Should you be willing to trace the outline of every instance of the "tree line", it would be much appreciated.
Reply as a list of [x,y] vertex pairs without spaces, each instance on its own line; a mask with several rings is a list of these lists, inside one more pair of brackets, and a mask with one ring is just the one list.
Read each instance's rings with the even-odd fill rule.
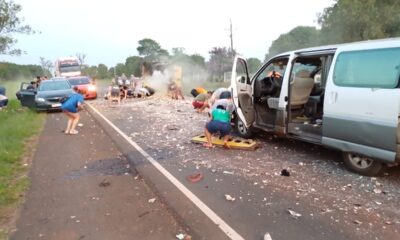
[[395,37],[400,36],[400,0],[336,0],[332,6],[326,8],[319,14],[318,19],[319,28],[304,26],[299,26],[284,34],[281,34],[277,39],[273,41],[266,55],[265,60],[277,54],[284,52],[301,48],[358,41]]
[[[186,54],[184,48],[173,48],[172,53],[162,48],[158,42],[152,39],[146,38],[139,41],[136,49],[139,54],[138,56],[128,56],[124,62],[119,63],[114,66],[109,68],[104,64],[101,63],[95,66],[91,66],[83,65],[82,69],[85,75],[94,76],[101,79],[114,77],[114,75],[120,76],[124,74],[128,76],[132,74],[136,76],[140,76],[140,66],[142,62],[149,62],[154,64],[156,69],[160,65],[178,65],[182,66],[184,70],[184,74],[192,78],[196,76],[201,77],[207,76],[207,81],[222,81],[224,78],[224,73],[231,71],[233,59],[236,54],[235,50],[231,50],[224,47],[214,47],[209,51],[210,57],[209,61],[205,61],[204,57],[198,54]],[[261,65],[261,61],[252,57],[249,62],[249,66],[253,71]]]
[[51,73],[43,69],[41,66],[37,65],[20,65],[12,63],[4,62],[0,62],[0,80],[7,80],[22,79],[20,78],[27,79],[31,79],[35,77],[36,76],[51,76]]

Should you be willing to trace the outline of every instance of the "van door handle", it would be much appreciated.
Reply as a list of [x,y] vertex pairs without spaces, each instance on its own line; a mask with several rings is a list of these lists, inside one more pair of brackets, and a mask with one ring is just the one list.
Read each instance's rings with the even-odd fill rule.
[[246,92],[247,90],[240,89],[240,92]]
[[331,92],[331,96],[330,101],[331,104],[335,104],[337,100],[337,92]]

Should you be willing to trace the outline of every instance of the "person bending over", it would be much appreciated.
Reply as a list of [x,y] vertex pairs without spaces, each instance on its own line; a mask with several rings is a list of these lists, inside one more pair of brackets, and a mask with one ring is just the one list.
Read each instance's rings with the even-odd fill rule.
[[[210,92],[198,94],[194,99],[192,103],[193,107],[199,112],[202,112],[199,110],[208,107],[209,107],[207,101],[211,96],[212,92],[208,91]],[[205,105],[206,103],[206,106],[204,106]]]
[[71,94],[66,101],[62,104],[61,108],[63,112],[68,118],[68,122],[67,127],[65,131],[65,134],[78,134],[78,131],[76,130],[75,129],[79,121],[80,117],[78,111],[81,109],[84,102],[84,98],[82,94],[80,92],[77,86],[74,86],[73,89],[76,93]]

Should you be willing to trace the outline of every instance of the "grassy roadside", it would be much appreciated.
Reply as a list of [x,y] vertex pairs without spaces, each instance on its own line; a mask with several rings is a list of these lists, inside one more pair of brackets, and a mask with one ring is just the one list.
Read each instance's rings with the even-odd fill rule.
[[7,239],[8,225],[12,214],[18,206],[21,201],[21,197],[28,186],[27,168],[24,164],[23,159],[24,155],[31,150],[31,146],[28,146],[28,140],[40,132],[45,119],[45,115],[36,113],[35,111],[21,107],[19,101],[15,99],[10,99],[8,107],[0,111],[0,239]]

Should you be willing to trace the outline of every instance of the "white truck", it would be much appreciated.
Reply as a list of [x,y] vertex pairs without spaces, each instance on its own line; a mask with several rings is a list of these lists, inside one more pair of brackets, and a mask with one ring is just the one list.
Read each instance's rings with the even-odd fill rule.
[[76,57],[68,57],[64,58],[60,58],[56,60],[55,65],[55,76],[58,77],[67,77],[80,76],[81,74],[81,69],[80,64],[81,66],[79,59]]

